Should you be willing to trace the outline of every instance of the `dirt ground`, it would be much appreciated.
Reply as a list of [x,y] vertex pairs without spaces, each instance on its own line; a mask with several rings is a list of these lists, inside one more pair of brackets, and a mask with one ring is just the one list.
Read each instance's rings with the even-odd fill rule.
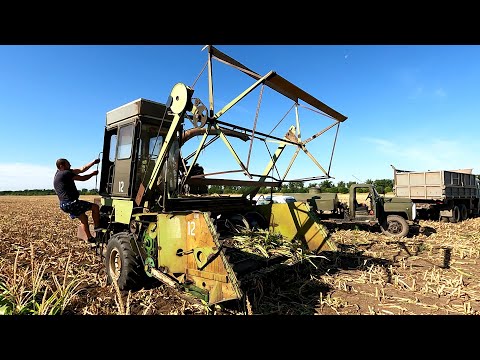
[[19,291],[21,285],[28,288],[28,279],[34,269],[44,268],[43,278],[54,287],[55,281],[74,278],[80,281],[78,291],[63,312],[67,315],[110,315],[114,314],[147,315],[234,315],[250,314],[273,315],[480,315],[480,218],[471,219],[456,224],[421,220],[422,231],[397,240],[385,236],[378,229],[368,228],[328,226],[331,241],[337,245],[338,251],[321,253],[297,264],[273,270],[245,283],[246,303],[209,308],[154,280],[149,287],[135,292],[121,293],[107,282],[101,255],[76,237],[78,221],[72,220],[58,208],[56,196],[27,197],[13,196],[0,196],[0,275],[5,281],[9,291]]

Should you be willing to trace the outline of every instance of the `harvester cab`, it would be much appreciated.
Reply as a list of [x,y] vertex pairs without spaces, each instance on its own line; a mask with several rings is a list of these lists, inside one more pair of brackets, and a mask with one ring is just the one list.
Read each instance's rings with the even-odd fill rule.
[[[245,233],[251,241],[262,234],[269,236],[275,235],[290,244],[297,243],[313,253],[326,250],[336,250],[335,245],[328,240],[326,228],[320,223],[318,217],[305,202],[256,205],[253,198],[261,188],[279,187],[286,182],[330,178],[328,174],[305,145],[336,126],[336,139],[339,124],[347,118],[272,71],[262,76],[249,69],[212,46],[208,46],[208,106],[194,96],[194,88],[183,83],[175,83],[165,104],[142,98],[130,102],[107,113],[101,167],[99,193],[101,197],[102,238],[108,282],[116,281],[120,289],[125,290],[140,286],[144,278],[152,277],[181,290],[189,292],[211,304],[243,299],[242,281],[259,269],[287,261],[285,255],[270,255],[265,251],[258,253],[249,250],[239,238]],[[299,110],[295,111],[295,125],[287,126],[282,134],[278,135],[258,129],[258,110],[251,127],[219,120],[234,106],[258,87],[262,98],[265,86],[293,102],[297,108],[303,100],[314,108],[315,112],[334,122],[302,141],[299,128]],[[218,111],[214,111],[212,62],[216,59],[255,79],[253,83]],[[308,178],[287,179],[287,175],[300,150],[324,173]],[[257,173],[250,162],[253,144],[259,141],[263,143],[270,141],[277,143],[276,151],[268,151],[263,171]],[[239,169],[206,173],[203,167],[219,168],[221,158],[226,158],[230,154]],[[287,146],[296,149],[283,176],[279,175],[280,157]],[[212,147],[219,138],[224,146],[221,154],[217,148],[210,160],[201,160],[207,148]],[[208,194],[210,185],[237,190],[237,194]],[[241,174],[243,178],[218,178],[223,174]],[[191,152],[186,154],[193,139],[200,139]],[[236,151],[236,143],[248,148],[244,153]]]

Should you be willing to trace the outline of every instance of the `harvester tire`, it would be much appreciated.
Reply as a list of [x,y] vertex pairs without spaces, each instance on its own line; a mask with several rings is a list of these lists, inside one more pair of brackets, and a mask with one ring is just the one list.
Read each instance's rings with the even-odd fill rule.
[[138,255],[133,250],[131,242],[131,235],[125,232],[114,234],[110,239],[107,246],[105,257],[105,264],[107,275],[107,281],[110,285],[115,278],[120,290],[133,290],[138,288],[141,286],[144,273],[144,269],[142,267],[142,262]]
[[401,216],[397,215],[389,215],[384,223],[381,227],[382,233],[390,237],[394,237],[399,238],[406,236],[409,232],[409,226],[405,219]]

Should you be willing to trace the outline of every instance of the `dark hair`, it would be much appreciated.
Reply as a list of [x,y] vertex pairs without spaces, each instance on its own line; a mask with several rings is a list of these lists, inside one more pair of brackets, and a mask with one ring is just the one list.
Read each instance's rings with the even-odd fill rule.
[[60,166],[65,166],[68,162],[68,160],[64,158],[60,158],[56,160],[56,165],[57,169],[60,169]]

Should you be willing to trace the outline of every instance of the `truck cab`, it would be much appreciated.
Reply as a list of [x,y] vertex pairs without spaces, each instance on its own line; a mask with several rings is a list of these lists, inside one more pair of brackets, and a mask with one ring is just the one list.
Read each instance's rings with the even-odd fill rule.
[[[371,219],[376,219],[377,214],[381,213],[382,203],[381,197],[373,186],[368,184],[353,184],[350,188],[349,193],[349,197],[348,216],[353,219],[353,218],[364,219],[366,220]],[[368,192],[367,199],[366,197],[365,203],[359,203],[358,198],[358,194]]]
[[[387,197],[379,194],[373,184],[352,184],[349,190],[349,199],[348,204],[339,202],[337,196],[324,196],[320,194],[308,200],[309,204],[323,220],[332,221],[339,223],[350,223],[365,224],[373,226],[379,225],[383,233],[389,236],[397,237],[401,237],[405,236],[409,233],[410,227],[418,222],[416,218],[416,206],[409,198]],[[368,193],[365,203],[358,202],[359,194]]]

